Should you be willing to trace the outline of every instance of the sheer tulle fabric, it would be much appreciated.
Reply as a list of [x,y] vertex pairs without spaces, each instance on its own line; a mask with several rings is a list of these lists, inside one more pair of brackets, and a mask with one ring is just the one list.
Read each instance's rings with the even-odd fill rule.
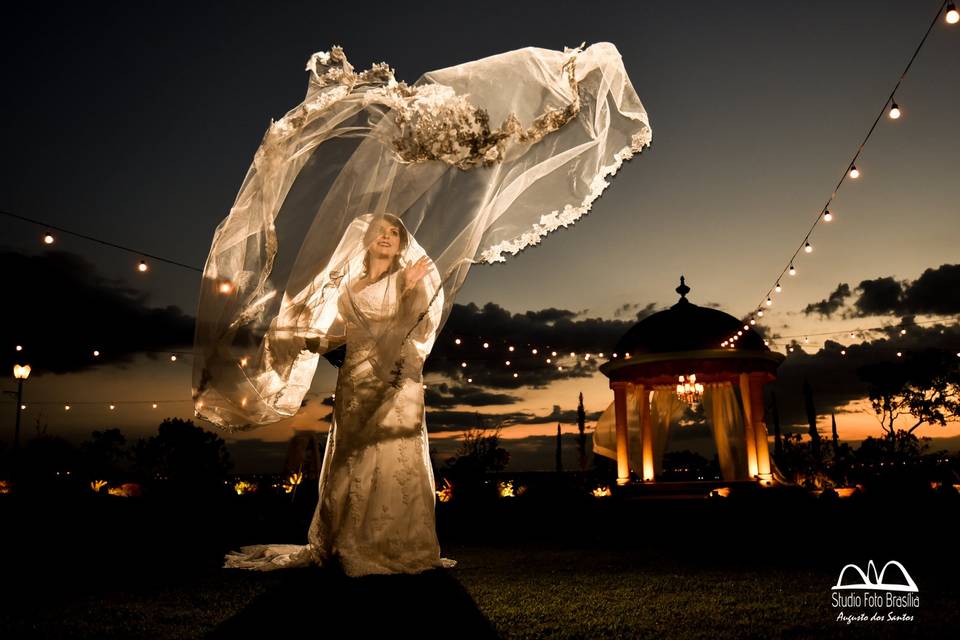
[[[356,73],[340,48],[315,54],[308,61],[310,80],[305,100],[268,128],[229,215],[217,227],[205,267],[197,314],[193,390],[196,415],[227,431],[249,430],[296,414],[308,390],[319,356],[302,351],[307,337],[334,343],[344,335],[335,313],[345,271],[356,273],[363,261],[364,215],[388,212],[400,218],[433,264],[428,313],[412,326],[383,327],[374,367],[381,379],[395,378],[398,350],[413,348],[426,359],[472,263],[499,262],[586,213],[623,162],[650,144],[650,126],[614,45],[601,43],[562,52],[530,47],[426,73],[411,86],[397,81],[386,63]],[[422,336],[418,344],[395,341],[413,330]]]

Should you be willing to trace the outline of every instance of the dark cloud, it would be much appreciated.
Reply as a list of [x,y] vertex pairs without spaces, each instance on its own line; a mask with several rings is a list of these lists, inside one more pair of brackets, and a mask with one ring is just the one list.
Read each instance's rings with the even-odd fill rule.
[[[598,364],[596,359],[574,363],[564,361],[571,351],[579,354],[608,352],[637,319],[611,320],[600,318],[575,319],[579,314],[572,311],[552,308],[513,314],[496,304],[488,301],[482,308],[473,303],[465,305],[455,304],[424,367],[424,373],[441,373],[463,385],[472,377],[472,384],[489,388],[518,389],[522,387],[542,388],[559,379],[593,376]],[[547,365],[545,359],[550,351],[557,351],[562,361],[563,371],[558,370],[556,361]],[[654,305],[644,305],[635,317],[652,312]],[[485,341],[490,345],[486,350],[482,346]],[[456,338],[461,338],[461,345],[454,342]],[[513,353],[508,350],[509,346],[515,347]],[[535,347],[539,354],[531,353]]]
[[551,323],[561,319],[575,317],[578,313],[568,310],[557,309],[553,307],[537,311],[528,310],[525,314],[528,318],[537,322]]
[[862,280],[853,291],[847,283],[842,283],[825,299],[807,305],[803,311],[808,315],[817,313],[828,318],[841,311],[855,292],[856,297],[843,315],[847,317],[858,317],[882,315],[950,315],[960,313],[960,265],[945,264],[935,268],[928,268],[914,281],[906,280],[900,281],[891,276]]
[[901,315],[914,314],[937,315],[950,315],[960,313],[960,264],[954,265],[945,264],[935,268],[928,268],[914,281],[898,281],[891,277],[880,278],[862,281],[857,288],[859,296],[854,305],[854,315],[862,316],[873,315]]
[[[110,280],[99,274],[94,265],[79,255],[68,252],[54,250],[32,256],[12,251],[0,251],[0,272],[7,275],[8,305],[0,316],[0,332],[8,340],[24,346],[24,351],[15,355],[5,349],[3,365],[7,371],[15,358],[30,364],[36,374],[76,372],[107,364],[122,365],[132,362],[135,354],[145,352],[190,349],[193,341],[194,319],[175,306],[157,308],[149,306],[147,294],[128,286],[121,280]],[[102,354],[96,358],[91,355],[95,348]]]
[[830,317],[840,309],[851,295],[851,289],[847,283],[841,283],[827,298],[816,303],[811,303],[804,309],[804,313],[808,315],[816,312],[822,316]]
[[430,432],[466,429],[471,428],[494,428],[498,426],[508,426],[512,424],[525,423],[532,415],[524,412],[490,413],[482,413],[478,411],[428,410],[426,414],[427,427]]
[[479,406],[496,405],[509,405],[521,400],[521,396],[486,391],[476,386],[459,386],[442,383],[438,385],[430,385],[425,392],[425,401],[428,407],[445,408],[461,405]]
[[854,303],[855,311],[854,315],[864,316],[897,313],[900,308],[900,302],[903,295],[904,285],[892,277],[884,277],[871,280],[864,280],[856,287],[860,295]]
[[632,314],[634,318],[638,321],[650,315],[656,311],[656,306],[653,302],[645,305],[641,303],[625,303],[614,311],[614,317],[621,317]]

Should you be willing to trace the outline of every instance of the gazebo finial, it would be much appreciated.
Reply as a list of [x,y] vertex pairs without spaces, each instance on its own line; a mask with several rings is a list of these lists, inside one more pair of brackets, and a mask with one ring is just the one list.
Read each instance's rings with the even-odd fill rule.
[[685,284],[685,279],[683,275],[681,275],[680,280],[680,284],[675,290],[681,297],[681,301],[686,301],[686,294],[690,292],[690,288]]

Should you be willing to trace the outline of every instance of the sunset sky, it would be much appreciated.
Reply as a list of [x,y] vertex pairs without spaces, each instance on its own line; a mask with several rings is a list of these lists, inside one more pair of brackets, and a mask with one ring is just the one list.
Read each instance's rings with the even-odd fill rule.
[[[476,411],[502,421],[513,468],[552,468],[556,425],[574,434],[577,394],[582,391],[589,425],[613,400],[606,378],[585,361],[577,377],[531,373],[516,381],[493,375],[481,389],[442,386],[457,355],[453,338],[484,335],[525,347],[575,343],[580,356],[605,349],[640,317],[673,304],[681,273],[691,288],[690,301],[743,316],[762,302],[833,189],[929,24],[939,2],[873,1],[832,2],[382,3],[160,3],[105,6],[46,4],[4,21],[0,209],[202,268],[216,225],[226,216],[267,125],[303,99],[309,54],[340,44],[357,70],[385,60],[410,84],[427,71],[530,45],[553,49],[605,41],[615,43],[651,121],[652,146],[625,164],[588,215],[505,262],[472,268],[426,368],[428,427],[439,454],[452,452]],[[852,364],[818,353],[825,340],[872,345],[883,353],[935,345],[960,351],[960,214],[957,169],[960,164],[956,108],[960,101],[960,27],[938,23],[896,95],[904,117],[883,118],[857,162],[863,176],[844,183],[830,208],[837,218],[813,232],[814,252],[797,257],[797,270],[763,320],[774,343],[802,342],[782,366],[776,389],[785,426],[804,423],[799,387],[805,377],[812,383],[824,429],[835,411],[842,440],[880,434],[853,368],[875,356],[865,347],[851,349]],[[35,355],[57,373],[39,371],[26,384],[22,437],[33,436],[38,416],[49,432],[79,441],[95,429],[119,427],[131,438],[150,435],[165,416],[191,417],[191,357],[169,360],[169,353],[189,351],[200,277],[198,272],[154,261],[144,275],[135,271],[139,256],[61,233],[49,248],[41,242],[44,228],[0,215],[0,267],[13,288],[0,319],[6,364]],[[239,470],[278,470],[294,430],[324,430],[337,369],[323,362],[310,401],[297,417],[229,439]],[[123,334],[124,352],[87,358],[100,336]],[[958,447],[960,425],[919,428],[918,435],[949,437],[940,446]],[[14,406],[6,394],[0,408],[0,441],[12,438]],[[816,335],[881,326],[897,328],[863,337]],[[572,468],[576,454],[572,436],[565,447]],[[708,442],[690,445],[712,456]]]

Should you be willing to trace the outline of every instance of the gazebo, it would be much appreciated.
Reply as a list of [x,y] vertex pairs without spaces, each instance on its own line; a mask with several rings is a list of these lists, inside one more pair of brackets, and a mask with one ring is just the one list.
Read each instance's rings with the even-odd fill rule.
[[617,484],[629,484],[631,468],[645,483],[652,482],[660,469],[670,427],[677,422],[691,402],[702,404],[706,421],[711,424],[723,481],[753,481],[766,486],[773,484],[764,407],[764,386],[775,379],[775,371],[785,357],[769,349],[760,335],[747,324],[720,310],[696,305],[686,299],[690,289],[681,276],[678,302],[671,307],[641,320],[626,332],[617,343],[612,358],[598,368],[608,379],[615,398],[598,421],[594,434],[594,452],[614,459],[617,464]]

